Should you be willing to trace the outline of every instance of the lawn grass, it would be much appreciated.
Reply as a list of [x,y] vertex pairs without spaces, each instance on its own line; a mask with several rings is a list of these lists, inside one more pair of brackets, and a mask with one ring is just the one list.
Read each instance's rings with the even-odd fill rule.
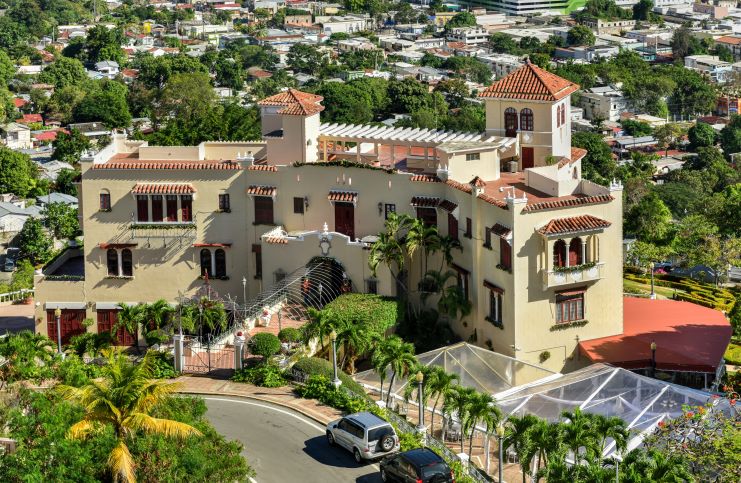
[[741,366],[741,344],[733,342],[731,342],[726,350],[724,357],[727,364]]
[[[650,284],[645,284],[632,280],[623,279],[623,289],[625,293],[650,294],[651,288]],[[685,293],[682,291],[667,287],[663,287],[655,285],[654,287],[654,291],[659,297],[657,298],[672,298],[675,292]]]

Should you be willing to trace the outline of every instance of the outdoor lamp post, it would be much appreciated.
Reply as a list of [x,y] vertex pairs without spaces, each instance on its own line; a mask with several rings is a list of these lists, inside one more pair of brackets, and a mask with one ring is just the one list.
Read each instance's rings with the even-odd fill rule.
[[653,378],[655,377],[656,365],[656,352],[657,344],[653,340],[650,345],[651,353],[651,377]]
[[333,376],[333,380],[332,382],[336,389],[341,385],[341,381],[338,377],[337,358],[336,351],[336,347],[337,333],[333,329],[330,336],[332,347],[332,354]]
[[423,390],[424,374],[420,371],[418,371],[415,377],[418,387],[418,420],[417,431],[421,434],[425,434],[424,417],[424,395]]
[[243,291],[243,303],[246,304],[246,288],[247,280],[245,276],[244,275],[242,279]]
[[498,481],[501,483],[503,480],[503,461],[504,459],[503,442],[505,431],[504,423],[500,421],[496,427],[496,433],[498,441]]
[[653,260],[651,263],[651,288],[650,299],[656,299],[656,296],[654,288],[654,272],[655,266]]
[[58,352],[61,356],[62,353],[61,330],[61,324],[60,322],[62,310],[58,307],[57,307],[54,312],[56,325]]

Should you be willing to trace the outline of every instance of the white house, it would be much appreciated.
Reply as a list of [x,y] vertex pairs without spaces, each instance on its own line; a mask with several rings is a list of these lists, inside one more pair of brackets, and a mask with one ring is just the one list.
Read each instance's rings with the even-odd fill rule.
[[32,148],[31,131],[29,127],[15,122],[13,122],[0,126],[0,135],[3,142],[9,149],[28,149]]

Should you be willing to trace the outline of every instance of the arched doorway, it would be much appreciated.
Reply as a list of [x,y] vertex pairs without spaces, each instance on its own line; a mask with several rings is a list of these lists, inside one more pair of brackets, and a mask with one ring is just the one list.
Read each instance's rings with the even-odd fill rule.
[[334,258],[318,256],[311,259],[306,266],[306,273],[301,282],[301,289],[304,301],[304,305],[316,308],[320,308],[333,300],[343,293],[352,291],[352,285],[341,263]]

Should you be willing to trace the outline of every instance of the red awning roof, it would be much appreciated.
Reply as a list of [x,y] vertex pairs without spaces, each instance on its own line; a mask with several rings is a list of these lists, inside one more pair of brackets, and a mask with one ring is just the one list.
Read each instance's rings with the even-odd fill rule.
[[206,247],[212,247],[216,248],[221,247],[219,248],[231,247],[232,243],[195,243],[194,242],[193,247],[199,248]]
[[196,190],[191,184],[175,183],[168,183],[164,184],[156,183],[137,183],[132,190],[132,193],[137,194],[193,194]]
[[248,187],[247,194],[254,196],[265,196],[274,197],[277,192],[277,188],[273,186],[266,186],[252,185]]
[[651,363],[650,342],[657,342],[656,361],[658,369],[703,372],[715,372],[718,365],[730,340],[732,332],[730,324],[721,312],[689,302],[626,297],[623,301],[624,307],[624,334],[580,342],[580,352],[593,362],[604,362],[628,369],[647,368]]

